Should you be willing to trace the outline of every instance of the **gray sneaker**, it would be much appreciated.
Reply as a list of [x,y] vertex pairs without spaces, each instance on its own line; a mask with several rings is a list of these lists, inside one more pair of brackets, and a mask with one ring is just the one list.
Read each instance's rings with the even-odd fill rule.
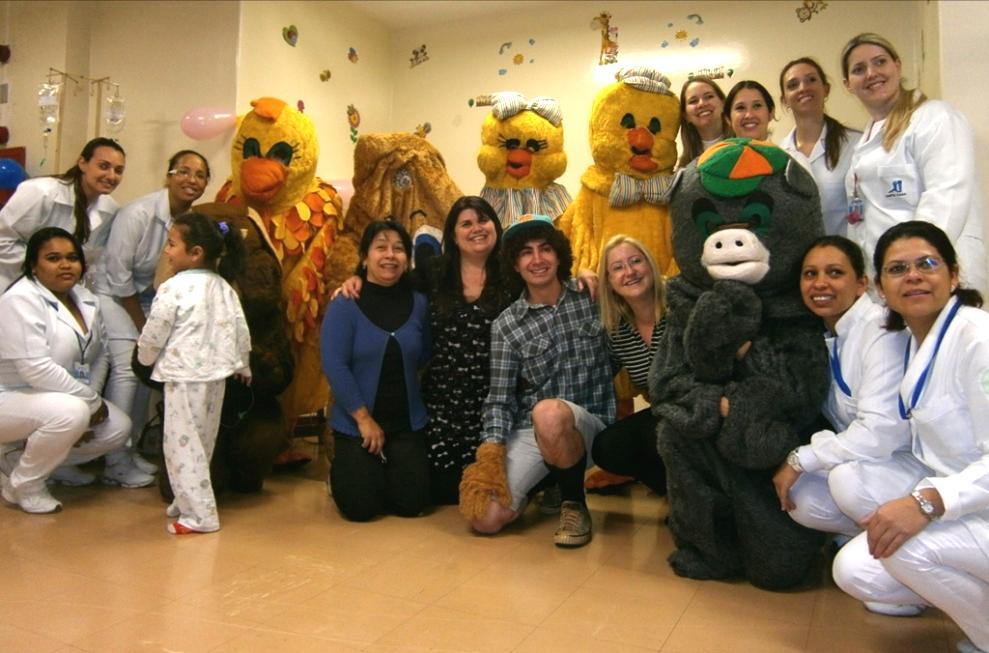
[[585,504],[573,501],[562,501],[559,526],[554,535],[554,543],[561,547],[580,547],[591,541],[592,531],[591,517]]

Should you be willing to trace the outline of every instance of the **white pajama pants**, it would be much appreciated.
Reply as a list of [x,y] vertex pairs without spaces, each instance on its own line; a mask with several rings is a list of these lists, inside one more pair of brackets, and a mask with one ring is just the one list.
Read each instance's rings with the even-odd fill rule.
[[203,382],[166,382],[164,391],[165,399],[165,411],[163,429],[163,450],[169,479],[175,498],[172,505],[179,511],[178,523],[198,531],[214,531],[219,529],[218,514],[210,476],[210,462],[217,438],[225,386],[225,380]]
[[[128,416],[110,402],[106,402],[108,418],[90,429],[91,409],[85,401],[71,395],[27,388],[18,390],[0,392],[0,443],[11,443],[26,440],[23,453],[10,478],[11,487],[31,491],[42,486],[54,469],[63,464],[76,465],[89,461],[119,447],[130,434],[131,422]],[[94,433],[92,438],[85,442],[75,445],[82,435],[90,430]]]
[[[877,561],[868,552],[867,533],[861,533],[841,549],[834,560],[833,577],[839,587],[859,600],[901,604],[927,604],[936,606],[953,619],[979,649],[989,650],[989,558],[965,522],[979,516],[967,516],[953,521],[935,521],[907,541],[889,558]],[[854,507],[841,504],[857,497],[861,503],[853,510],[865,516],[887,501],[908,495],[922,478],[933,475],[932,471],[911,455],[902,453],[883,463],[848,463],[832,470],[832,489],[839,485],[844,491],[835,495],[836,503],[847,513]]]
[[[103,395],[132,418],[132,429],[129,445],[136,445],[146,422],[151,389],[141,383],[134,373],[132,367],[132,358],[138,336],[135,325],[123,307],[112,298],[105,295],[99,295],[100,305],[107,331],[106,345],[109,356],[109,372]],[[128,452],[126,445],[109,456],[112,462]]]

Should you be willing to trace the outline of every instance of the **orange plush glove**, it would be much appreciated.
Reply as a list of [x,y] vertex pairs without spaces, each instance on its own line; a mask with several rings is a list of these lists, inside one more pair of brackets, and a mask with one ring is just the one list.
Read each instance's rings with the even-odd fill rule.
[[506,471],[506,449],[504,444],[484,442],[478,447],[475,462],[465,468],[460,485],[460,497],[459,510],[469,520],[481,519],[487,512],[489,501],[494,500],[507,509],[511,504],[512,498],[508,487]]

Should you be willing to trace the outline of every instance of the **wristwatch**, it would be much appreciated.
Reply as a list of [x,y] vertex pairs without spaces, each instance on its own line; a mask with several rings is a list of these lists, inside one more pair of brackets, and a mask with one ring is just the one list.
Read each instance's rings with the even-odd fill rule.
[[927,517],[929,521],[936,521],[939,517],[936,513],[934,504],[925,497],[918,491],[913,491],[911,495],[918,505],[920,510],[925,517]]
[[798,453],[798,449],[794,449],[788,454],[786,459],[786,463],[790,466],[796,471],[802,473],[805,471],[800,462],[800,459]]

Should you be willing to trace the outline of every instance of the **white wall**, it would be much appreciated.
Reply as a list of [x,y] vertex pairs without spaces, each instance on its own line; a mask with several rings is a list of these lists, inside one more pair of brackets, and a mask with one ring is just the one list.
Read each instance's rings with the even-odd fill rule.
[[[245,2],[241,4],[240,41],[237,74],[237,111],[242,114],[250,109],[250,101],[263,96],[278,97],[293,106],[301,99],[305,105],[305,112],[315,123],[320,144],[320,156],[317,174],[327,180],[351,178],[353,173],[353,148],[346,110],[349,104],[354,104],[361,114],[360,132],[393,131],[391,63],[393,59],[388,32],[383,25],[343,3],[293,1],[280,2]],[[295,24],[300,35],[294,48],[282,39],[282,28]],[[350,46],[358,50],[357,64],[349,62],[347,55]],[[320,71],[331,70],[331,79],[326,82],[320,81]]]
[[[967,117],[975,132],[975,149],[983,199],[983,207],[989,207],[989,120],[986,116],[986,91],[989,87],[989,67],[985,62],[985,26],[989,24],[989,3],[948,0],[938,3],[940,26],[940,78],[943,98],[947,100]],[[986,229],[986,242],[989,243],[989,224]]]
[[[861,31],[877,31],[893,41],[900,51],[908,80],[918,80],[921,2],[828,2],[827,8],[801,24],[794,11],[798,2],[566,2],[500,17],[485,17],[423,29],[406,29],[393,36],[394,130],[412,130],[419,122],[430,120],[433,130],[429,138],[443,154],[455,180],[465,192],[478,192],[484,180],[476,165],[481,123],[489,109],[468,108],[467,99],[491,91],[516,90],[528,96],[547,95],[558,98],[563,109],[568,170],[560,180],[574,195],[579,188],[579,177],[592,161],[586,135],[590,106],[597,91],[613,80],[614,66],[597,66],[600,36],[589,23],[604,8],[612,14],[612,25],[619,27],[619,66],[635,63],[653,64],[670,77],[677,92],[689,73],[701,67],[722,64],[735,70],[733,77],[720,80],[725,91],[740,79],[756,79],[778,95],[778,74],[783,64],[797,56],[815,56],[833,80],[828,112],[851,126],[863,125],[867,117],[859,105],[841,86],[839,62],[840,48],[848,38]],[[412,69],[408,63],[412,50],[425,44],[431,60]],[[778,108],[779,121],[773,128],[774,138],[781,139],[793,125],[787,114]],[[526,63],[516,66],[510,59],[516,52],[524,55]],[[677,42],[675,31],[685,29],[688,39]],[[690,14],[700,14],[702,26],[686,17]],[[499,55],[500,45],[510,40],[512,47]],[[697,48],[688,46],[692,38],[701,38]],[[500,67],[509,71],[499,76]]]

